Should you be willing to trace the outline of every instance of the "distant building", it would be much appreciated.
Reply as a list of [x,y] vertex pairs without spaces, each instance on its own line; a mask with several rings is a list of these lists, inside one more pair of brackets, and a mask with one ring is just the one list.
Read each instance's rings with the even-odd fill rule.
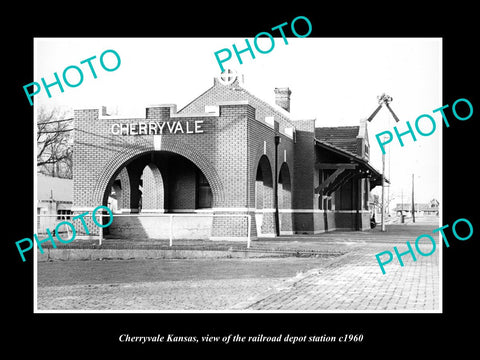
[[[422,203],[415,203],[415,214],[422,215],[439,215],[439,203],[437,199],[432,199],[428,204]],[[397,216],[404,215],[411,215],[412,209],[412,203],[404,203],[402,204],[396,204],[396,208],[395,210]]]
[[69,220],[72,214],[73,192],[73,180],[47,176],[39,173],[37,176],[37,216],[37,233],[45,233],[48,227],[52,232],[60,220]]

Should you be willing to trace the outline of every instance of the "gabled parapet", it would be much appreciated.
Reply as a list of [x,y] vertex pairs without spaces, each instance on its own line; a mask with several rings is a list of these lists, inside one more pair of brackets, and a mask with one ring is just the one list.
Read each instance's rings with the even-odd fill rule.
[[368,134],[367,126],[367,122],[366,119],[361,119],[360,122],[359,130],[358,134],[356,138],[357,142],[357,155],[364,159],[368,161],[369,159],[370,148]]

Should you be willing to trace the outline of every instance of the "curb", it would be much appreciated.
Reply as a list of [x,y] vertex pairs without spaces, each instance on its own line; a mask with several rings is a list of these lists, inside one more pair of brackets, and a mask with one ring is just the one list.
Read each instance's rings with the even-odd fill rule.
[[[278,258],[295,256],[299,257],[303,256],[299,252],[295,252],[259,250],[255,251],[249,250],[202,250],[180,249],[60,249],[46,248],[42,255],[37,249],[37,262],[44,262],[58,260],[64,261],[75,260],[92,260],[119,259],[123,260],[130,259],[178,259],[221,258]],[[313,255],[306,254],[309,257],[319,255],[312,253]]]

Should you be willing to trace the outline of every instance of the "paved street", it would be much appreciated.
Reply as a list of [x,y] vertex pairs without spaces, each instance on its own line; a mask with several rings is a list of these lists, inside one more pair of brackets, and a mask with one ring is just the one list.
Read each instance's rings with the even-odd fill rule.
[[[405,240],[413,245],[417,236],[429,233],[439,225],[429,223],[390,225],[385,234],[376,229],[364,232],[334,232],[312,236],[301,236],[276,239],[266,239],[252,243],[252,247],[264,247],[324,251],[336,255],[327,257],[301,257],[234,259],[172,259],[84,261],[58,261],[38,263],[38,310],[175,310],[294,311],[298,310],[313,311],[375,311],[382,310],[417,311],[440,311],[440,285],[439,250],[442,246],[437,242],[437,250],[433,255],[426,257],[418,255],[415,263],[409,254],[403,257],[405,266],[401,267],[396,259],[384,266],[387,274],[383,275],[374,254],[388,250],[393,252],[393,246],[397,246],[400,252],[407,250]],[[424,240],[419,248],[425,253],[429,253],[433,245]]]

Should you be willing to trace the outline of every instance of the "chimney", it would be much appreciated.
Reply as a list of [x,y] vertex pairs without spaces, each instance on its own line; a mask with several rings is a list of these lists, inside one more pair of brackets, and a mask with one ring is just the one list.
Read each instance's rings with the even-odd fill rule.
[[287,87],[283,87],[285,88],[276,88],[274,89],[275,95],[275,103],[282,108],[287,111],[290,112],[290,96],[291,92],[289,88]]

